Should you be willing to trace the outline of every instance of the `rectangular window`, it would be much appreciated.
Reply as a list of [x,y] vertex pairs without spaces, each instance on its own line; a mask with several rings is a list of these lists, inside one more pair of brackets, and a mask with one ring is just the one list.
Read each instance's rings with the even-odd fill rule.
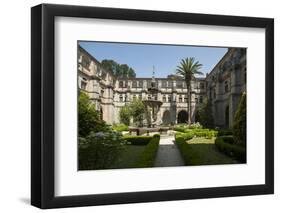
[[168,82],[168,87],[171,88],[173,87],[173,82],[171,81]]
[[171,102],[171,95],[168,95],[168,102]]
[[183,88],[183,82],[181,81],[177,81],[176,84],[177,84],[177,88]]
[[185,95],[184,98],[184,102],[186,102],[187,104],[188,100],[187,95]]
[[166,102],[167,101],[166,96],[165,94],[163,97],[163,102]]
[[86,90],[87,84],[85,81],[81,81],[81,89]]
[[182,95],[179,95],[179,101],[181,104],[182,100]]
[[132,83],[132,88],[137,88],[137,81],[134,80]]
[[119,95],[119,102],[123,102],[123,95]]

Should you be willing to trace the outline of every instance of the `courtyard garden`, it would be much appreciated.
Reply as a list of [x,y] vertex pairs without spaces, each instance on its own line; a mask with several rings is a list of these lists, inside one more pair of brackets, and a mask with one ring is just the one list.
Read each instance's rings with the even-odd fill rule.
[[[132,103],[127,112],[119,112],[126,114],[123,118],[127,123],[109,125],[104,122],[86,94],[81,92],[79,96],[79,139],[78,148],[79,170],[115,169],[134,168],[142,168],[168,166],[182,166],[209,165],[230,164],[245,163],[246,161],[245,112],[245,108],[246,94],[242,96],[235,118],[233,129],[228,129],[210,128],[212,125],[212,119],[205,120],[204,126],[199,123],[189,124],[186,123],[169,126],[169,131],[163,134],[158,132],[144,133],[141,135],[133,135],[129,134],[130,125],[132,120],[136,120],[135,127],[141,126],[143,117],[145,117],[145,113],[137,102]],[[201,120],[208,112],[208,104],[207,102],[200,112]],[[138,113],[132,113],[134,106]],[[134,115],[138,116],[135,119]]]

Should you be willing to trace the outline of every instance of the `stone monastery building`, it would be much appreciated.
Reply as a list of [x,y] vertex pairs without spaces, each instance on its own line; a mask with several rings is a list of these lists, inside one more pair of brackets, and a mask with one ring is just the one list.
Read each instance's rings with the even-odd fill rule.
[[[197,122],[196,112],[206,98],[212,101],[213,113],[215,125],[219,127],[232,127],[234,116],[242,93],[246,91],[246,48],[229,48],[227,52],[209,73],[204,78],[200,77],[196,77],[192,82],[191,113],[192,122]],[[152,78],[115,78],[112,72],[106,70],[101,66],[100,62],[91,55],[82,47],[78,46],[78,83],[79,89],[86,92],[95,104],[97,110],[100,111],[103,120],[110,124],[119,123],[119,112],[120,108],[134,99],[139,98],[143,100],[148,100],[152,98],[148,91],[151,86]],[[174,75],[171,75],[166,78],[154,78],[158,92],[153,98],[163,102],[157,114],[157,125],[167,125],[187,122],[188,114],[187,110],[188,102],[187,90],[185,82]]]

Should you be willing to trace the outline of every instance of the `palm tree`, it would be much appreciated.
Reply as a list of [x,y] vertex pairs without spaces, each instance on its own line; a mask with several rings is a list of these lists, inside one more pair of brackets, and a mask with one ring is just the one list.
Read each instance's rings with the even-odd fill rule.
[[199,71],[203,65],[198,62],[197,60],[195,63],[195,58],[193,57],[188,58],[188,57],[186,58],[181,60],[179,67],[178,65],[175,73],[185,80],[187,88],[188,102],[188,123],[190,126],[191,122],[191,81],[194,77],[195,74],[200,75],[204,74],[203,73]]

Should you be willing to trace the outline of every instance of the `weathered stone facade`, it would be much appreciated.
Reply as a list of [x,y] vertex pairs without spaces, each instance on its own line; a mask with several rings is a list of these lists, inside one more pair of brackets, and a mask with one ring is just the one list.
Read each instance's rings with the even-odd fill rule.
[[[192,122],[196,122],[196,111],[205,98],[209,98],[213,104],[213,109],[215,124],[223,127],[232,125],[235,112],[242,92],[246,90],[246,54],[245,49],[234,48],[230,48],[225,55],[205,78],[196,78],[192,81],[191,114]],[[88,93],[91,99],[96,106],[96,109],[101,112],[102,117],[108,124],[119,123],[119,112],[120,108],[135,98],[139,98],[143,100],[148,100],[151,98],[147,90],[151,85],[152,78],[115,78],[113,74],[109,71],[104,69],[98,61],[86,51],[80,47],[78,49],[78,83],[79,89],[83,90]],[[156,86],[159,91],[156,98],[163,102],[157,115],[157,125],[166,125],[187,122],[188,101],[186,83],[182,80],[172,75],[165,78],[155,78]]]
[[238,106],[242,92],[246,92],[246,48],[229,48],[228,52],[224,56],[217,64],[213,69],[206,77],[206,82],[207,92],[206,97],[212,101],[214,121],[216,126],[223,127],[231,127],[233,124],[234,116]]

